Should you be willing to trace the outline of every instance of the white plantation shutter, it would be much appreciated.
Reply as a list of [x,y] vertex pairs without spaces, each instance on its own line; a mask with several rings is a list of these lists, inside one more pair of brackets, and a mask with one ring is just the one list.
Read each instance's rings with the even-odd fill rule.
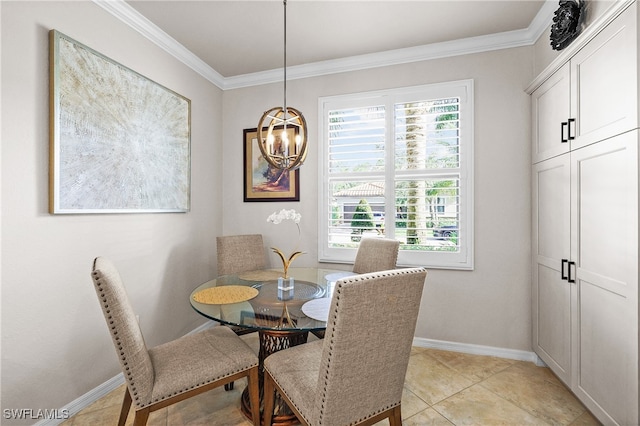
[[322,122],[320,133],[323,178],[320,183],[319,257],[322,262],[352,262],[361,238],[393,238],[401,241],[398,265],[466,269],[473,269],[472,141],[473,123],[472,99],[473,81],[457,82],[319,99]]
[[362,170],[365,166],[368,170],[384,172],[385,142],[385,112],[383,106],[367,108],[354,108],[330,111],[328,117],[329,123],[328,138],[329,142],[328,165],[330,173],[347,173]]

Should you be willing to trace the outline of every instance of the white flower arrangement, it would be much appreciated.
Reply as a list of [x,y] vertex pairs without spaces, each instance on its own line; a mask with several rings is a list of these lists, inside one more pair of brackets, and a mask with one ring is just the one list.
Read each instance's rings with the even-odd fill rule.
[[289,210],[283,209],[278,213],[274,212],[266,220],[274,224],[279,224],[285,220],[290,220],[294,221],[298,225],[301,219],[301,214],[297,212],[293,209]]
[[[267,218],[267,222],[278,224],[286,220],[290,220],[294,222],[298,229],[298,244],[300,237],[300,228],[299,224],[301,220],[301,214],[292,209],[289,210],[283,209],[278,213],[274,212]],[[284,278],[287,278],[289,266],[295,258],[304,253],[304,252],[296,250],[287,258],[281,250],[275,247],[271,247],[274,252],[281,258],[283,265]]]

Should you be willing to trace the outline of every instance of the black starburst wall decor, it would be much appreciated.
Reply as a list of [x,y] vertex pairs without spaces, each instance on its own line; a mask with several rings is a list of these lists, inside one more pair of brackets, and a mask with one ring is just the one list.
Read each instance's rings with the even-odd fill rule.
[[579,34],[582,28],[586,12],[586,0],[560,0],[559,7],[554,14],[550,37],[551,45],[554,50],[561,50],[568,46]]

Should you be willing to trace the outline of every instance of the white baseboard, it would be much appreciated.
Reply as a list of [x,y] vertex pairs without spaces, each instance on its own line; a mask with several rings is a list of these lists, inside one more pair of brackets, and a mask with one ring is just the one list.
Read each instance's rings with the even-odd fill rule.
[[[414,338],[413,342],[413,346],[479,355],[492,356],[502,358],[526,361],[530,361],[540,366],[545,366],[541,359],[533,352],[469,344],[443,341],[421,338]],[[124,375],[121,373],[110,379],[83,395],[63,407],[57,412],[67,412],[69,416],[73,416],[96,401],[105,396],[123,384],[124,384]],[[35,426],[56,426],[62,423],[65,419],[47,419],[36,422]],[[217,325],[215,321],[208,321],[187,334],[196,333]]]
[[[120,386],[125,383],[123,374],[121,373],[110,379],[83,395],[63,407],[59,410],[57,410],[57,414],[64,413],[68,413],[69,417],[76,415],[82,410],[98,400],[104,397]],[[46,419],[38,422],[33,426],[56,426],[62,423],[66,419]],[[218,324],[213,321],[208,321],[190,332],[187,335],[193,334],[202,331]]]
[[471,354],[477,355],[492,356],[500,358],[528,361],[532,362],[539,366],[544,366],[543,362],[534,352],[494,347],[479,345],[453,342],[422,338],[414,338],[413,345],[419,347]]
[[[124,383],[124,375],[121,373],[110,379],[83,395],[63,407],[59,410],[56,410],[57,414],[64,413],[69,417],[74,416],[82,410],[119,387]],[[38,421],[34,426],[54,426],[60,424],[66,420],[66,419],[46,419]]]

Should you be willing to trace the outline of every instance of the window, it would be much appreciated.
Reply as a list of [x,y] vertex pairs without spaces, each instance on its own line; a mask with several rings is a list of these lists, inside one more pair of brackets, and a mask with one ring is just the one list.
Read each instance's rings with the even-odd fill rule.
[[323,262],[352,263],[361,238],[393,238],[401,241],[398,265],[473,270],[473,80],[461,81],[390,90],[320,98],[319,109],[322,119],[319,134],[322,164],[320,170],[323,175],[320,183],[319,258]]

